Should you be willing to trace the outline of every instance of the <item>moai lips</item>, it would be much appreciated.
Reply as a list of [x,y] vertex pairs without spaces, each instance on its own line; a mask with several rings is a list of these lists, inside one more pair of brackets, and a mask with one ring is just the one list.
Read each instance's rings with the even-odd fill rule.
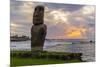
[[31,30],[31,45],[32,51],[43,51],[43,49],[45,38],[47,31],[47,27],[44,23],[43,25],[44,21],[44,7],[42,6],[37,6],[35,9],[33,17],[33,24]]

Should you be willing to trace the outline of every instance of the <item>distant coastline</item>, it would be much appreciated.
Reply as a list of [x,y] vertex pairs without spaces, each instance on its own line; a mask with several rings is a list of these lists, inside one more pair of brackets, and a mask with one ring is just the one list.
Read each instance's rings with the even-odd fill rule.
[[95,43],[95,41],[94,40],[82,39],[45,39],[48,41],[58,41],[56,42],[60,41],[64,42],[62,41],[66,42],[64,41],[68,42],[72,42],[72,44],[84,43],[82,44],[87,43]]
[[[49,41],[58,41],[56,42],[60,41],[64,42],[62,41],[66,42],[64,41],[68,42],[72,42],[72,44],[83,43],[95,43],[95,41],[94,40],[84,39],[49,39],[47,38],[44,40]],[[23,36],[13,35],[15,36],[10,36],[10,41],[12,42],[15,41],[13,42],[26,41],[30,40],[32,39],[28,36],[22,35]]]
[[26,41],[31,39],[27,36],[22,36],[14,35],[16,36],[11,36],[10,39],[10,41],[17,41],[15,42],[20,41]]

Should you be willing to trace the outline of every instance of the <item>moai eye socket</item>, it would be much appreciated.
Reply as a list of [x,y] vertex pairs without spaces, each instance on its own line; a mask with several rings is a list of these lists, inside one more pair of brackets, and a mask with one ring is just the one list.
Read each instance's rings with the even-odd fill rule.
[[36,7],[35,12],[39,12],[39,9],[37,8]]
[[45,10],[41,7],[38,8],[38,6],[35,10],[36,13],[43,13],[44,11]]

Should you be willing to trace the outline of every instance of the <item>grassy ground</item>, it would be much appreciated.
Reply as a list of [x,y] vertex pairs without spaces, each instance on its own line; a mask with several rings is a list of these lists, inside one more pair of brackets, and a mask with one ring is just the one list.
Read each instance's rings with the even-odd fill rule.
[[12,51],[10,55],[11,57],[11,63],[10,61],[11,65],[10,63],[11,67],[20,66],[36,65],[53,64],[58,64],[65,63],[69,63],[82,62],[80,59],[81,59],[81,53],[71,53],[57,52],[47,52],[45,51],[41,52],[36,53],[38,54],[33,54],[32,56],[32,52],[28,51],[23,51],[21,52],[17,51],[13,51],[13,53]]
[[67,60],[63,60],[49,59],[44,59],[30,58],[21,58],[15,57],[11,57],[11,67],[20,66],[24,66],[33,65],[37,65],[50,64],[56,64],[67,63],[80,62],[79,60],[75,60],[74,58],[74,60],[70,60],[66,61]]

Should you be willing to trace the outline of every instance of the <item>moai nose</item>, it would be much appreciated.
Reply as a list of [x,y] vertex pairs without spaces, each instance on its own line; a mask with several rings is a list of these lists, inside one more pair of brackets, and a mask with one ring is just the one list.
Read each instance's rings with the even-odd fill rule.
[[36,13],[35,12],[34,16],[38,16],[40,14]]

